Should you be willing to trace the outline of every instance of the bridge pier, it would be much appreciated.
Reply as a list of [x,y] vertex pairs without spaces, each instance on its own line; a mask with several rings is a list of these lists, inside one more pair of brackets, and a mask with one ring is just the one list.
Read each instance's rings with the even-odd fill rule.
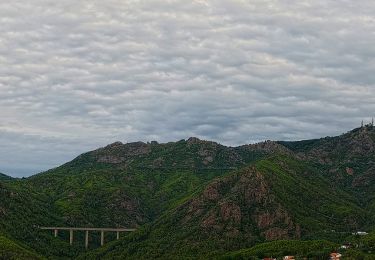
[[70,245],[74,244],[73,243],[73,229],[68,230],[70,231]]
[[105,245],[104,244],[104,232],[102,229],[101,234],[101,246]]
[[85,248],[88,249],[89,237],[89,232],[87,229],[85,232]]
[[39,227],[40,229],[53,231],[54,236],[57,237],[60,230],[67,231],[69,231],[69,242],[71,246],[73,244],[74,236],[74,231],[85,231],[85,248],[88,249],[89,241],[89,231],[96,231],[94,232],[100,231],[101,235],[101,246],[103,246],[105,241],[105,232],[116,232],[116,239],[119,240],[120,238],[120,232],[132,232],[136,230],[137,229],[123,228],[102,228],[82,227]]

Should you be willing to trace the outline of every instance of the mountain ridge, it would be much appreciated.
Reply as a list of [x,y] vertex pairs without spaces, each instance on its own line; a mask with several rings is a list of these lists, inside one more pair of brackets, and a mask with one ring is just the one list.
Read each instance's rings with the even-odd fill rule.
[[0,180],[7,180],[14,179],[12,177],[2,173],[0,173]]
[[[355,129],[341,136],[293,142],[264,141],[259,143],[230,147],[192,137],[187,139],[166,143],[150,142],[114,143],[80,155],[71,161],[51,170],[22,179],[0,180],[0,195],[8,199],[0,202],[0,232],[7,237],[23,243],[47,258],[61,257],[65,259],[80,257],[85,258],[121,258],[140,259],[144,258],[215,257],[234,251],[252,247],[256,244],[279,239],[327,239],[334,242],[359,230],[374,230],[375,194],[374,173],[373,169],[375,132],[373,127],[366,126],[360,129]],[[93,236],[92,250],[85,255],[80,244],[70,247],[66,240],[56,239],[49,234],[36,229],[41,225],[134,227],[139,231],[104,247],[96,249],[98,242],[97,234]],[[331,233],[332,229],[341,233]]]

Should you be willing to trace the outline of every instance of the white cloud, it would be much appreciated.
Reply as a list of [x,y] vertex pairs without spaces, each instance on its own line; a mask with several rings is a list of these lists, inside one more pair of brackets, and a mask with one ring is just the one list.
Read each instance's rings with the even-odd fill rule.
[[126,141],[147,140],[169,141],[194,136],[216,140],[225,144],[234,145],[266,139],[302,139],[337,134],[358,125],[362,118],[371,117],[375,107],[375,33],[375,4],[371,1],[247,1],[119,1],[77,1],[26,0],[0,2],[0,141],[0,169],[23,172],[33,172],[60,164],[79,153],[116,140]]

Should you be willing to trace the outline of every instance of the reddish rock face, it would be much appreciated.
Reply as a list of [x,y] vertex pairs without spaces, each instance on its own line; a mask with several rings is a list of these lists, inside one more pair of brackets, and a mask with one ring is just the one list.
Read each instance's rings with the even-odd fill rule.
[[190,225],[188,222],[200,220],[200,226],[203,232],[210,233],[221,234],[225,237],[231,237],[240,235],[249,236],[256,229],[266,240],[300,238],[300,232],[299,226],[295,224],[289,214],[274,198],[270,192],[270,187],[262,174],[254,168],[248,168],[241,172],[213,182],[207,186],[202,195],[188,202],[180,210],[185,211],[183,221],[184,225]]
[[273,213],[267,212],[257,215],[255,219],[258,226],[258,227],[262,228],[266,228],[274,224],[275,217]]
[[268,240],[273,240],[284,239],[289,237],[288,235],[288,231],[289,230],[276,227],[274,227],[269,229],[268,229],[263,233],[267,241]]
[[205,189],[203,193],[203,198],[208,200],[212,200],[214,201],[218,199],[220,195],[218,190],[220,189],[220,182],[214,182]]
[[375,167],[373,167],[369,169],[361,175],[359,177],[358,175],[354,178],[352,183],[352,187],[366,187],[374,183],[375,183]]
[[[328,137],[315,140],[309,145],[306,145],[303,150],[297,149],[300,158],[314,163],[318,163],[322,165],[324,169],[327,169],[327,177],[335,184],[340,184],[349,188],[355,187],[357,193],[362,193],[365,197],[367,193],[367,189],[369,185],[374,185],[375,181],[374,169],[375,165],[374,155],[375,151],[375,129],[372,125],[368,125],[355,129],[340,136],[334,137]],[[342,164],[350,166],[342,168]]]
[[236,224],[240,224],[242,215],[241,214],[241,209],[239,206],[232,202],[223,202],[220,206],[220,212],[221,218],[225,221],[231,221],[235,223]]
[[206,228],[211,228],[217,225],[216,216],[215,214],[210,214],[212,215],[208,215],[203,221],[202,220],[201,227]]
[[351,167],[346,167],[346,173],[349,175],[353,175],[354,173],[354,169],[350,168]]

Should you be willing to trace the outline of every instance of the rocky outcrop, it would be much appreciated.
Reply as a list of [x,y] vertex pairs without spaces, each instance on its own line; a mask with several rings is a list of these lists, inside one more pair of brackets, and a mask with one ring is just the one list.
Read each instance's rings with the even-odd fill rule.
[[241,222],[242,215],[240,206],[238,205],[234,202],[228,201],[224,201],[219,204],[220,210],[220,216],[223,221],[227,222],[229,221],[234,223],[235,224],[239,225]]
[[122,212],[122,214],[126,214],[129,217],[126,223],[122,222],[124,221],[120,219],[117,220],[118,224],[132,226],[134,227],[144,223],[147,218],[148,217],[144,215],[140,201],[140,200],[135,197],[133,197],[129,196],[122,191],[117,191],[113,196],[113,201],[108,207],[109,210],[115,212]]
[[97,162],[102,163],[118,164],[124,162],[126,159],[124,157],[111,155],[102,155],[97,157]]
[[123,163],[127,164],[135,157],[149,154],[151,150],[151,145],[141,142],[123,144],[120,142],[116,142],[103,148],[97,150],[93,152],[93,156],[95,157],[97,162],[101,163],[118,164]]
[[375,185],[375,167],[372,167],[368,169],[362,174],[357,176],[357,174],[355,177],[352,182],[352,187],[356,188],[361,187],[368,187],[372,185]]
[[354,173],[354,169],[349,167],[345,167],[347,168],[345,170],[348,175],[353,175]]
[[274,154],[276,153],[288,155],[292,155],[294,153],[286,147],[278,143],[278,142],[268,140],[266,141],[254,144],[250,144],[245,146],[241,146],[247,148],[248,150],[255,151],[260,151],[269,154]]
[[366,190],[371,185],[375,185],[374,179],[375,157],[375,128],[371,125],[367,125],[360,128],[355,129],[345,134],[334,137],[328,137],[314,140],[310,140],[295,142],[280,142],[285,144],[297,153],[299,157],[303,160],[311,162],[313,165],[320,164],[319,168],[323,170],[328,178],[336,185],[340,185],[349,189],[356,188],[355,192],[362,193],[359,197],[365,196]]
[[270,187],[263,175],[253,167],[249,167],[242,171],[222,179],[216,180],[207,186],[200,196],[184,205],[182,210],[187,210],[182,221],[185,225],[189,225],[189,222],[200,219],[200,225],[202,232],[213,233],[221,233],[225,236],[232,236],[235,234],[251,234],[256,229],[266,240],[299,238],[301,236],[299,226],[295,224],[292,218],[286,209],[276,201],[271,192]]

